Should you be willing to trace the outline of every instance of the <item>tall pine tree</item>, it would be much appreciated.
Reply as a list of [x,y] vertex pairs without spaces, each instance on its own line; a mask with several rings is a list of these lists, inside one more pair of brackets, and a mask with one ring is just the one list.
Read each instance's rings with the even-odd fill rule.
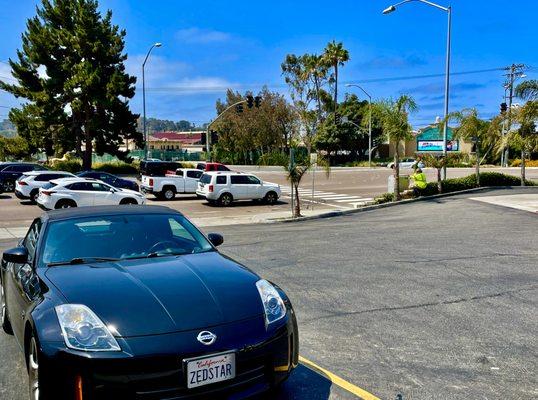
[[126,32],[112,23],[112,14],[109,10],[104,16],[99,12],[97,0],[42,0],[42,5],[37,10],[37,15],[27,21],[27,30],[22,36],[22,49],[17,51],[18,61],[10,60],[13,76],[18,80],[17,84],[0,83],[0,87],[16,96],[27,100],[21,110],[13,109],[9,114],[21,137],[28,142],[30,151],[43,150],[50,154],[73,150],[83,158],[83,168],[91,168],[92,152],[101,155],[106,152],[117,156],[121,159],[127,158],[128,154],[120,149],[127,138],[140,146],[144,145],[142,134],[136,130],[137,115],[130,112],[128,100],[134,96],[136,79],[125,72],[124,62],[127,57],[124,51]]

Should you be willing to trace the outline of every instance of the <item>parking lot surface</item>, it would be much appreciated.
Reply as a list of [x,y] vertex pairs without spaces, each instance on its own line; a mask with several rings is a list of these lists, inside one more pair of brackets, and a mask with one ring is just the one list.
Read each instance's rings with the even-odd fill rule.
[[[222,251],[279,285],[289,294],[297,312],[301,337],[301,356],[355,386],[383,399],[451,399],[535,399],[538,395],[538,345],[536,340],[538,295],[537,249],[538,217],[535,213],[474,201],[470,197],[509,195],[538,193],[535,189],[489,190],[481,194],[463,195],[418,202],[346,216],[287,224],[222,226],[214,229],[226,235]],[[345,399],[359,397],[320,372],[316,372],[303,363],[278,394],[269,398],[290,399]],[[26,398],[26,374],[22,357],[12,337],[0,333],[0,399],[19,400]],[[0,240],[0,251],[14,246],[16,239]],[[1,208],[0,218],[9,212]]]

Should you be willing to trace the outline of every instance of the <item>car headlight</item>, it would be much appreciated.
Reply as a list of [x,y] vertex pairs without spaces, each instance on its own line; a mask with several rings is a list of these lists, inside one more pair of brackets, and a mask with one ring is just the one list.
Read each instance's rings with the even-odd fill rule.
[[286,308],[284,302],[281,297],[276,288],[267,281],[262,279],[256,282],[256,285],[258,290],[264,307],[265,313],[266,324],[268,325],[277,321],[284,317],[286,314]]
[[55,307],[56,312],[62,331],[65,342],[68,348],[85,351],[122,351],[116,340],[101,320],[87,307],[83,305],[73,304],[63,304]]

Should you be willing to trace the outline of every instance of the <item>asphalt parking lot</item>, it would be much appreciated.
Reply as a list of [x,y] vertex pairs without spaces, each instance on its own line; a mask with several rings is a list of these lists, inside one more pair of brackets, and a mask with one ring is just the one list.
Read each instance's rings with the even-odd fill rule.
[[[371,398],[396,399],[399,394],[402,399],[533,399],[538,397],[538,344],[536,340],[538,295],[537,248],[538,214],[469,199],[478,197],[538,193],[536,189],[488,190],[486,192],[423,201],[339,217],[292,223],[225,226],[214,229],[225,235],[224,252],[281,286],[290,296],[297,312],[301,337],[301,355],[352,386],[338,385],[333,377],[313,371],[304,361],[280,392],[270,398],[287,399],[342,399],[362,397],[354,394],[360,389],[372,394]],[[12,337],[0,334],[0,399],[19,400],[26,398],[26,376],[21,355]],[[16,244],[14,240],[0,241],[0,251]]]

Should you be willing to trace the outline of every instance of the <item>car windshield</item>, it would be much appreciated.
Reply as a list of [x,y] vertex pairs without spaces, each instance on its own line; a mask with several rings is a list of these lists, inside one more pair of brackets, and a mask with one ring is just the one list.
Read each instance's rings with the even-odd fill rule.
[[131,214],[133,215],[96,216],[56,221],[50,223],[45,236],[40,265],[80,263],[80,259],[88,259],[92,262],[100,260],[121,260],[139,258],[180,255],[204,252],[213,250],[212,246],[199,230],[190,223],[185,217],[175,214]]

